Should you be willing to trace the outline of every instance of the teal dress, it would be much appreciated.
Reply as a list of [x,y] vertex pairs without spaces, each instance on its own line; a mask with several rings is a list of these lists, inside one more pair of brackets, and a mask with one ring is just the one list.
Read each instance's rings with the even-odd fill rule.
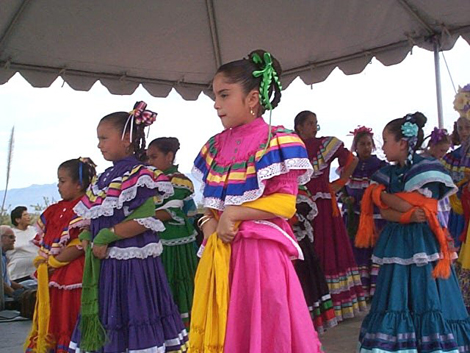
[[[470,352],[470,319],[464,306],[456,276],[452,267],[449,279],[433,279],[432,272],[440,256],[439,244],[427,223],[402,224],[394,222],[387,222],[380,235],[373,254],[373,261],[380,265],[376,290],[369,313],[363,322],[359,338],[359,349],[360,353],[371,352],[377,353],[388,352],[413,353]],[[456,191],[456,187],[440,162],[415,155],[412,165],[401,166],[386,166],[372,176],[372,180],[386,186],[386,190],[391,193],[419,191],[428,197],[439,199],[448,196]]]
[[170,214],[171,219],[164,222],[165,230],[159,234],[163,246],[162,261],[173,296],[173,298],[178,307],[185,326],[189,330],[190,318],[194,288],[194,279],[198,262],[196,254],[197,250],[195,241],[197,233],[183,209],[186,203],[191,200],[194,192],[194,188],[192,182],[183,174],[178,172],[177,166],[173,166],[163,172],[170,178],[174,191],[174,195],[161,203],[156,198],[156,210],[164,210]]

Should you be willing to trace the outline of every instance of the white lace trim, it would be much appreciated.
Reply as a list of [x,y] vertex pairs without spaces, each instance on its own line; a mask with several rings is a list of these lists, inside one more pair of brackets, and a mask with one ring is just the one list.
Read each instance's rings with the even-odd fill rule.
[[418,266],[425,266],[430,263],[436,261],[440,259],[440,254],[436,253],[429,255],[425,253],[416,253],[410,258],[405,259],[398,257],[388,257],[380,258],[372,254],[372,261],[380,265],[387,264],[410,265],[414,264]]
[[[163,346],[156,346],[148,348],[135,350],[128,350],[127,353],[164,353],[168,351],[167,347],[183,346],[188,335],[187,330],[183,329],[176,338],[172,339],[165,340]],[[81,350],[76,342],[71,341],[69,345],[69,349],[75,353],[88,353]]]
[[133,247],[123,248],[114,247],[108,248],[107,254],[106,258],[111,258],[119,260],[126,260],[136,258],[141,259],[145,259],[149,257],[156,257],[160,256],[163,250],[163,246],[161,242],[156,243],[152,243],[148,244],[141,248],[137,247]]
[[298,241],[303,240],[307,235],[309,239],[312,244],[314,241],[314,230],[311,224],[303,215],[299,214],[297,214],[297,219],[298,218],[300,223],[302,223],[305,227],[305,229],[300,228],[300,226],[295,225],[292,227],[297,240]]
[[293,259],[305,260],[304,259],[303,253],[297,242],[287,233],[281,228],[277,225],[269,221],[265,220],[255,220],[254,223],[265,225],[273,228],[277,230],[278,231],[289,240],[296,249],[298,253],[297,257],[293,257]]
[[[234,195],[227,195],[224,201],[217,198],[203,198],[203,203],[205,207],[213,208],[219,210],[223,210],[225,206],[234,205],[240,205],[246,202],[253,201],[257,199],[263,195],[265,187],[264,183],[262,181],[270,179],[274,177],[288,173],[291,170],[299,170],[306,169],[305,173],[298,177],[298,184],[304,184],[308,182],[313,172],[313,168],[307,158],[292,158],[279,163],[272,164],[257,171],[258,189],[246,191],[242,196]],[[193,172],[200,177],[202,174],[197,168],[193,168]]]
[[205,247],[205,245],[203,244],[201,244],[198,250],[196,256],[197,254],[197,257],[201,258],[203,254]]
[[175,208],[182,209],[184,205],[184,201],[182,200],[170,200],[164,204],[156,209],[157,210],[165,210],[169,208]]
[[420,189],[415,190],[419,193],[424,196],[428,198],[432,198],[432,191],[430,189],[426,188],[418,188]]
[[81,200],[74,208],[74,212],[78,215],[84,218],[93,219],[103,216],[112,216],[114,213],[114,209],[120,209],[123,207],[124,203],[132,200],[136,197],[138,188],[141,187],[145,187],[151,189],[156,189],[162,194],[157,197],[165,199],[173,195],[174,191],[170,181],[154,181],[154,179],[148,175],[143,175],[137,180],[136,184],[121,192],[118,197],[107,196],[106,194],[109,187],[107,187],[103,190],[98,189],[97,184],[92,185],[92,191],[94,195],[99,195],[104,193],[104,198],[101,204],[92,206],[88,209]]
[[312,196],[313,201],[317,201],[316,200],[321,198],[322,199],[331,199],[331,194],[327,192],[317,192],[316,194]]
[[148,218],[144,218],[134,219],[134,221],[148,229],[149,229],[155,232],[161,232],[165,231],[165,227],[163,223],[159,220],[153,217],[146,217]]
[[166,212],[168,212],[170,215],[172,219],[172,220],[165,221],[167,222],[165,223],[172,225],[181,226],[185,225],[185,219],[184,219],[181,217],[177,216],[177,214],[172,210],[167,209]]
[[193,233],[193,235],[186,237],[176,239],[168,240],[162,239],[160,240],[163,245],[166,246],[174,246],[186,244],[196,241],[196,233]]
[[64,290],[71,290],[75,289],[82,288],[82,283],[80,283],[69,285],[61,285],[54,281],[50,281],[52,282],[49,282],[49,287],[53,287]]
[[297,198],[297,203],[302,203],[302,202],[306,203],[310,206],[311,210],[307,215],[306,218],[311,221],[318,215],[318,209],[315,202],[309,197],[302,195],[298,195]]

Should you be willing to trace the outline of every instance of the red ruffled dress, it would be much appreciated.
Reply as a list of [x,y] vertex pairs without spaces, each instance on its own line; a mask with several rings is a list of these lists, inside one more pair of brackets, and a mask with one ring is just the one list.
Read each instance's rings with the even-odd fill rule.
[[308,155],[314,169],[313,176],[306,186],[318,210],[318,215],[311,221],[315,234],[315,239],[314,243],[315,251],[318,256],[328,284],[336,315],[338,321],[348,318],[354,317],[357,312],[366,310],[366,304],[360,276],[353,254],[351,244],[336,201],[335,195],[331,192],[329,176],[330,166],[334,159],[338,159],[339,165],[344,168],[350,162],[353,157],[350,151],[346,149],[341,141],[334,137],[322,137],[304,140]]
[[[82,281],[84,262],[84,256],[80,256],[65,266],[55,269],[49,278],[50,311],[49,332],[55,344],[51,347],[51,352],[57,353],[68,352],[68,348],[80,309]],[[56,256],[62,252],[72,240],[77,239],[87,221],[76,215],[73,210],[80,198],[70,201],[63,200],[48,207],[39,218],[37,225],[38,233],[34,241],[40,248],[38,254],[44,257]],[[30,341],[27,352],[32,352],[36,350],[35,343],[35,336]]]

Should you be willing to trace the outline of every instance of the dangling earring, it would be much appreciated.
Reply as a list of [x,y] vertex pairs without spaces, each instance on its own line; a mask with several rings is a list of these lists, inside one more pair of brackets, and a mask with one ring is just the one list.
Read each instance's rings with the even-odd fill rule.
[[250,114],[254,116],[255,116],[255,113],[251,107],[250,109]]

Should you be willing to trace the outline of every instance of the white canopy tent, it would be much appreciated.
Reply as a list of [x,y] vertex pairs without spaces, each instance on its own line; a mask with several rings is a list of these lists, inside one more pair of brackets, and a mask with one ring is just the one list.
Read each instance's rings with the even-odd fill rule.
[[[5,83],[18,71],[33,87],[49,87],[59,75],[75,90],[89,90],[98,79],[112,94],[132,94],[140,83],[153,96],[166,97],[173,87],[184,99],[195,100],[202,91],[210,95],[210,82],[217,67],[222,63],[242,57],[254,49],[263,48],[273,53],[282,63],[284,70],[282,81],[285,89],[298,75],[307,84],[322,82],[337,66],[346,74],[360,73],[375,56],[384,66],[400,63],[415,45],[434,51],[438,61],[438,51],[451,49],[460,35],[470,44],[470,0],[278,0],[263,1],[245,0],[169,0],[103,0],[94,2],[75,0],[3,0],[0,15],[0,85]],[[436,65],[438,98],[439,94],[439,66]]]

